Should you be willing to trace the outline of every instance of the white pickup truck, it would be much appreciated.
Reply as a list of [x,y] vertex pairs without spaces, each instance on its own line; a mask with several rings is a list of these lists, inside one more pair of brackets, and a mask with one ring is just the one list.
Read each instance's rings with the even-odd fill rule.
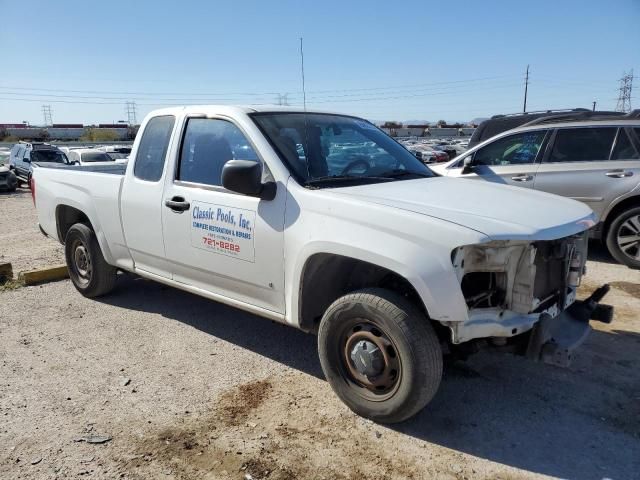
[[576,301],[576,289],[584,272],[587,251],[586,232],[596,222],[593,212],[582,203],[544,193],[481,182],[464,182],[437,176],[398,143],[366,120],[344,115],[273,108],[264,110],[226,106],[191,106],[154,111],[143,121],[127,166],[43,166],[34,168],[32,189],[42,232],[63,242],[71,281],[87,297],[103,296],[115,286],[117,271],[127,271],[318,334],[318,349],[323,371],[336,394],[355,412],[381,422],[399,422],[412,416],[429,402],[438,389],[443,369],[443,354],[465,354],[481,346],[508,347],[533,359],[564,365],[589,331],[589,319],[611,321],[612,308],[598,304],[604,289],[585,302]]

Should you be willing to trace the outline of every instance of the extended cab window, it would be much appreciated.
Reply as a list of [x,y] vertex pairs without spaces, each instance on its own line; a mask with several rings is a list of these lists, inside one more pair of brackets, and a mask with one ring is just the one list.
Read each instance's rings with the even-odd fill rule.
[[539,151],[546,135],[546,131],[534,131],[532,132],[524,132],[512,135],[495,141],[476,151],[473,161],[473,165],[486,165],[490,166],[511,165],[518,165],[535,163]]
[[638,152],[635,148],[625,130],[624,129],[620,129],[614,150],[611,159],[613,160],[617,160],[640,159],[640,156]]
[[583,128],[575,128],[559,129],[556,134],[554,145],[551,153],[548,162],[566,162],[599,161],[608,160],[615,135],[617,129],[613,127],[603,127],[597,128],[585,127]]
[[175,121],[175,117],[170,115],[153,117],[147,124],[144,130],[137,152],[134,169],[134,176],[142,180],[153,181],[157,181],[161,178],[169,142]]
[[225,163],[230,160],[235,159],[259,161],[258,157],[251,145],[242,132],[231,122],[219,119],[191,118],[187,123],[181,150],[179,168],[176,179],[183,181],[220,187],[222,170]]

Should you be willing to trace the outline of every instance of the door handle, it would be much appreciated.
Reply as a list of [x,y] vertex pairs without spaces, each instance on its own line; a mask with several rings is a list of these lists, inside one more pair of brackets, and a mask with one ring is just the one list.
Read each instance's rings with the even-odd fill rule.
[[623,178],[633,176],[633,172],[629,171],[619,170],[613,170],[606,172],[606,176],[613,178]]
[[524,174],[521,174],[511,177],[512,180],[519,182],[523,182],[530,181],[534,178],[533,177],[532,175]]
[[186,201],[183,197],[175,196],[170,199],[165,200],[165,205],[173,211],[176,212],[182,212],[190,209],[190,203]]

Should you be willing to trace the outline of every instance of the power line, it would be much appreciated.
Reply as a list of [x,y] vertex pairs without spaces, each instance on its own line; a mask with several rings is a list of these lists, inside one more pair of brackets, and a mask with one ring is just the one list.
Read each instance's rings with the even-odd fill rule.
[[[10,90],[29,91],[78,93],[93,94],[122,95],[130,96],[134,95],[147,96],[188,95],[195,97],[202,96],[206,97],[225,96],[262,96],[260,97],[279,95],[279,92],[235,92],[219,93],[169,92],[138,92],[95,90],[81,90],[59,89],[0,85],[0,89]],[[306,92],[311,94],[328,93],[352,92],[386,90],[412,89],[418,87],[445,85],[454,85],[464,83],[474,83],[482,81],[508,78],[513,80],[515,77],[511,75],[501,75],[499,76],[493,76],[447,81],[431,82],[415,84],[394,85],[386,86],[363,88],[320,90]]]
[[[381,95],[400,94],[415,94],[421,92],[451,92],[455,93],[464,88],[468,89],[471,85],[450,85],[448,86],[414,89],[403,91],[406,87],[392,91],[384,92],[383,91],[367,93],[346,93],[334,95],[317,95],[306,96],[311,100],[354,97],[372,98],[373,99],[377,98]],[[10,92],[5,91],[0,94],[7,95],[25,97],[37,97],[41,100],[52,98],[88,100],[120,100],[133,101],[132,97],[108,97],[93,95],[65,95],[48,93]],[[137,97],[136,100],[141,100],[140,104],[144,104],[144,100],[158,100],[168,104],[167,102],[178,102],[185,103],[209,101],[205,98],[162,98],[158,97],[146,98]],[[228,102],[258,104],[255,98],[248,100],[237,97],[235,98],[216,98],[211,100],[218,102],[224,101]],[[514,85],[513,82],[501,82],[489,86],[477,85],[473,86],[474,90],[484,90],[496,87],[508,87]],[[279,104],[285,100],[290,101],[291,97],[296,98],[302,101],[301,97],[287,93],[284,97],[281,93],[276,95],[276,103]],[[273,103],[266,101],[266,98],[260,98],[264,104]],[[99,104],[103,102],[95,102]]]
[[624,76],[620,79],[619,96],[617,102],[616,109],[614,110],[621,112],[631,112],[631,98],[633,75],[633,69],[628,73],[622,75]]
[[[521,85],[517,83],[511,83],[489,86],[467,86],[465,90],[452,90],[448,89],[435,91],[430,89],[424,93],[394,92],[383,92],[357,95],[360,98],[350,98],[356,95],[319,96],[311,98],[309,103],[315,104],[360,102],[367,101],[390,100],[409,98],[449,95],[457,95],[466,93],[483,92],[496,89],[503,90],[507,87]],[[114,105],[123,104],[117,101],[88,101],[94,98],[101,100],[111,100],[111,98],[99,97],[76,97],[71,95],[63,97],[71,99],[60,100],[55,97],[34,94],[38,99],[15,97],[17,98],[1,98],[5,100],[39,102],[46,101],[54,103],[77,104]],[[202,99],[176,98],[169,99],[147,99],[158,101],[153,103],[141,102],[134,102],[138,105],[151,106],[173,105],[178,106],[195,101],[202,101]],[[276,104],[286,100],[287,104],[302,105],[301,101],[291,102],[291,94],[279,94],[276,98]],[[248,105],[273,105],[273,101],[258,102],[250,101]],[[412,92],[420,92],[419,89]]]

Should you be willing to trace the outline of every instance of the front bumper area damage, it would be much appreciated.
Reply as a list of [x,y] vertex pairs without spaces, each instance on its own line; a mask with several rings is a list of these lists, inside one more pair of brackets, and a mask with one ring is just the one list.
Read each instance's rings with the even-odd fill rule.
[[609,290],[609,285],[605,284],[593,292],[590,297],[582,301],[577,301],[558,316],[554,318],[547,314],[542,315],[540,319],[531,332],[525,354],[528,358],[563,367],[569,366],[573,352],[582,344],[587,337],[591,329],[589,321],[594,320],[610,324],[613,318],[613,307],[599,303]]
[[597,304],[607,292],[609,287],[601,287],[586,301],[576,301],[576,292],[584,273],[587,254],[587,232],[552,241],[503,241],[460,247],[452,252],[452,260],[468,310],[468,318],[462,321],[441,322],[451,330],[451,339],[454,346],[482,339],[496,346],[520,345],[519,352],[532,359],[563,366],[568,365],[573,351],[584,341],[590,331],[589,319],[611,322],[613,308]]

